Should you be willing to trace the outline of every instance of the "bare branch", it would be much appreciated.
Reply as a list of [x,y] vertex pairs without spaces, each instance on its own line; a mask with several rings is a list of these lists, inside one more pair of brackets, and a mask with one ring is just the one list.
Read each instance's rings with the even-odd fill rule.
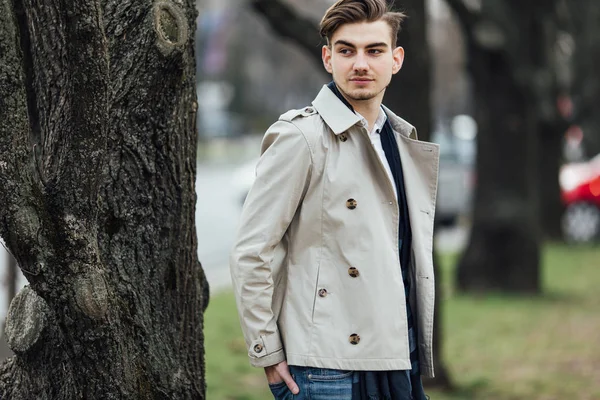
[[291,39],[302,49],[307,52],[311,59],[319,65],[322,63],[320,49],[319,30],[317,24],[311,20],[300,15],[289,5],[279,0],[252,0],[251,5],[259,14],[263,15],[271,27],[279,36]]
[[477,14],[469,9],[464,2],[464,0],[446,0],[446,2],[450,7],[456,14],[463,28],[468,35],[470,35],[474,26],[477,22],[478,18]]

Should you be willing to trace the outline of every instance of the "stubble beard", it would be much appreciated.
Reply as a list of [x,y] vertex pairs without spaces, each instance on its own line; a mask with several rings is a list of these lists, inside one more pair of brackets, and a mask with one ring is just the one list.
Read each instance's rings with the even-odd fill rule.
[[387,85],[378,91],[364,92],[360,89],[353,92],[348,92],[344,90],[341,86],[336,83],[338,89],[342,92],[344,96],[351,100],[358,101],[366,101],[371,100],[376,97],[381,93],[387,89]]

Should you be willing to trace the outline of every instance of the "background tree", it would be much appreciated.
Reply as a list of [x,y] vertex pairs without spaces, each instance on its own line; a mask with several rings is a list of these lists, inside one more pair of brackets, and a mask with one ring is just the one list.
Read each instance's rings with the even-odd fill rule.
[[[403,1],[402,9],[408,16],[398,37],[398,45],[405,46],[405,60],[401,72],[396,75],[386,92],[385,103],[390,109],[416,126],[420,140],[429,140],[431,128],[430,91],[430,57],[426,34],[426,19],[425,4],[423,0]],[[254,0],[250,3],[258,13],[264,16],[268,24],[280,36],[288,39],[304,50],[308,56],[322,67],[318,22],[301,15],[286,2],[279,0]],[[441,352],[441,310],[439,306],[440,293],[439,280],[436,280],[437,291],[434,330],[434,359],[436,378],[429,381],[429,385],[448,388],[452,387],[447,370],[443,362]]]
[[194,2],[84,1],[0,1],[0,127],[0,233],[30,284],[13,299],[7,316],[5,337],[16,355],[0,365],[0,399],[203,399],[205,391],[202,323],[209,289],[196,256],[197,247],[194,223],[196,150],[195,113],[195,70],[192,42],[196,14]]
[[575,117],[575,122],[582,127],[584,134],[585,157],[593,157],[600,154],[600,77],[598,73],[600,66],[600,37],[598,31],[600,24],[600,3],[591,0],[564,1],[564,12],[568,14],[569,30],[572,35],[575,45],[572,59],[573,77],[572,97],[574,101]]
[[[549,61],[551,50],[556,42],[554,24],[554,0],[527,2],[512,0],[482,0],[480,10],[471,9],[461,0],[447,0],[461,22],[467,43],[470,72],[474,82],[476,117],[479,127],[477,169],[477,186],[475,195],[473,221],[470,242],[458,265],[458,286],[465,291],[500,290],[514,292],[536,292],[540,289],[539,266],[540,261],[539,196],[538,170],[540,161],[540,126],[554,118],[552,109],[556,101],[554,76]],[[555,133],[544,132],[544,139],[556,144]]]
[[561,164],[563,160],[563,137],[569,127],[568,114],[558,105],[567,100],[570,82],[563,77],[569,76],[568,54],[558,40],[568,27],[565,15],[565,8],[563,0],[555,0],[547,5],[548,9],[541,26],[544,32],[543,41],[538,44],[540,56],[542,63],[538,69],[536,83],[537,107],[540,156],[538,169],[540,218],[542,237],[547,240],[562,240],[561,218],[564,211],[558,178]]

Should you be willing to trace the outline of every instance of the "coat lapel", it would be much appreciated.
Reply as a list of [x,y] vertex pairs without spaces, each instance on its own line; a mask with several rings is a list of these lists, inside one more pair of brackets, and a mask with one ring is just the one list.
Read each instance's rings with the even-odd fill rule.
[[[406,194],[413,235],[413,246],[417,260],[417,266],[431,266],[431,256],[433,248],[433,232],[438,180],[439,160],[439,145],[431,143],[417,141],[409,138],[404,135],[396,133],[404,175]],[[420,271],[420,274],[427,276],[434,271]]]

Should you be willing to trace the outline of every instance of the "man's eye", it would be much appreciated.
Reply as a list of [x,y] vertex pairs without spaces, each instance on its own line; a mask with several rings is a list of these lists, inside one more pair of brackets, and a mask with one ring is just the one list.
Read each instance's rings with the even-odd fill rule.
[[382,52],[382,50],[376,49],[371,49],[370,52],[372,54],[381,54]]
[[342,54],[350,54],[351,52],[351,50],[349,49],[341,49],[339,52]]

